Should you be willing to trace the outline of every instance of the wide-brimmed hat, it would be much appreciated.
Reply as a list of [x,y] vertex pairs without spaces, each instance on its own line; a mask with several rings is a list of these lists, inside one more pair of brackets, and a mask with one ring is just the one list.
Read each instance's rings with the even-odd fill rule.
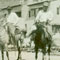
[[49,1],[44,1],[43,4],[43,6],[49,6]]

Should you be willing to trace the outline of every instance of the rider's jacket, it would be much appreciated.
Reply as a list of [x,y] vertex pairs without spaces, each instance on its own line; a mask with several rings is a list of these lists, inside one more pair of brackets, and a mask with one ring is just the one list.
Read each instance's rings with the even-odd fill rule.
[[[36,22],[41,22],[39,23],[43,25],[47,28],[45,29],[44,27],[46,33],[47,31],[51,36],[52,34],[52,28],[51,24],[49,24],[53,19],[53,15],[51,11],[44,12],[42,9],[41,11],[39,11],[36,17]],[[46,24],[47,21],[49,21],[47,25]]]
[[42,9],[41,11],[39,11],[36,17],[36,21],[45,22],[48,20],[51,21],[53,19],[53,15],[51,11],[44,12]]

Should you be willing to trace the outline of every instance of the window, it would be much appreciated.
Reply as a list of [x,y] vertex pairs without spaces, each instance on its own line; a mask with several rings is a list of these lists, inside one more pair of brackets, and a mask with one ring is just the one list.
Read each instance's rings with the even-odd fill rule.
[[36,18],[36,9],[34,9],[34,15]]
[[35,9],[31,9],[29,12],[29,17],[35,17],[36,15]]
[[31,12],[31,16],[34,16],[34,10],[32,8]]
[[57,7],[57,15],[59,15],[59,7]]
[[38,9],[40,10],[39,11],[43,9],[42,7]]
[[21,16],[21,12],[16,12],[16,13],[20,18]]
[[36,13],[35,11],[36,15],[36,17],[39,11],[39,8],[36,8]]
[[35,9],[31,9],[29,12],[29,17],[36,17],[37,13],[38,13],[38,9],[37,8]]
[[30,10],[29,12],[29,18],[30,16]]
[[41,10],[43,9],[41,8],[34,8],[36,9],[31,9],[29,12],[29,17],[36,17],[37,13]]

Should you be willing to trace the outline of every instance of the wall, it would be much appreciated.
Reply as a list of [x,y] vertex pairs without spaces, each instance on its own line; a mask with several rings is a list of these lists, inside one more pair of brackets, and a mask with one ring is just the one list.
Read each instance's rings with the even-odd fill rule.
[[25,4],[23,4],[22,7],[21,11],[22,13],[22,19],[23,17],[26,21],[28,19],[29,15],[28,16],[29,12],[28,14],[29,10],[29,7]]
[[13,7],[12,10],[14,12],[22,11],[21,10],[21,6],[15,6],[17,7]]
[[[53,16],[53,22],[51,23],[56,24],[60,25],[60,21],[59,23],[60,19],[60,1],[58,0],[56,1],[51,2],[50,7],[51,12],[52,10]],[[57,14],[57,8],[59,8],[59,14]]]
[[[60,1],[59,0],[51,2],[50,8],[48,8],[52,11],[53,15],[53,21],[50,23],[54,26],[52,27],[54,32],[56,33],[56,32],[60,31]],[[59,8],[59,10],[57,12],[57,8]],[[56,13],[58,12],[59,14]]]
[[16,5],[21,4],[21,0],[0,0],[0,10],[2,8],[6,8],[8,6],[12,6]]

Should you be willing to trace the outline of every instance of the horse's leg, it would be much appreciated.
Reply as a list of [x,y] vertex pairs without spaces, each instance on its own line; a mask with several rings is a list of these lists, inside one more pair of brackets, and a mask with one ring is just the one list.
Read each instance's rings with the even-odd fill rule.
[[50,55],[51,49],[50,51],[51,45],[48,45],[48,59],[50,60]]
[[35,47],[35,53],[36,51],[35,55],[35,59],[37,60],[38,56],[38,47]]
[[46,60],[46,56],[44,55],[47,55],[43,53],[42,60]]
[[19,60],[23,59],[21,57],[21,49],[19,45],[20,40],[19,42],[18,40],[17,45],[18,52],[18,56],[17,60],[21,59]]
[[8,59],[9,60],[9,56],[8,51],[6,51],[6,55]]
[[21,59],[21,51],[19,46],[18,48],[18,56],[17,60]]
[[43,52],[42,60],[46,60],[46,47],[42,47],[42,54]]
[[2,56],[2,60],[4,60],[4,50],[3,45],[1,51]]
[[44,55],[43,53],[42,60],[44,60]]
[[8,46],[9,45],[5,44],[6,55],[8,60],[9,60],[9,55],[8,50]]

